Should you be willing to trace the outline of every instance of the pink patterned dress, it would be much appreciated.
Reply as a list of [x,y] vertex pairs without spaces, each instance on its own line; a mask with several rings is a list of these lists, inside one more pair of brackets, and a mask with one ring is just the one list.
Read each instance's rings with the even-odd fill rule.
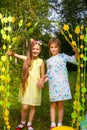
[[70,85],[69,87],[68,76],[66,64],[68,62],[75,64],[78,64],[76,60],[74,55],[72,56],[70,56],[66,54],[62,53],[63,54],[58,54],[49,58],[47,61],[47,74],[46,74],[49,78],[49,91],[50,101],[53,102],[64,100],[67,100],[72,98],[71,96]]

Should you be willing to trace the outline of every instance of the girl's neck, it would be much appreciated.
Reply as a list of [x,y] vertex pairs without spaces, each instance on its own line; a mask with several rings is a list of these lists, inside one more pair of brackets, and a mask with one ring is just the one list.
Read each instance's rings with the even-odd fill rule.
[[61,53],[57,53],[57,54],[51,56],[56,56]]
[[38,57],[32,57],[32,60],[34,60],[38,59]]

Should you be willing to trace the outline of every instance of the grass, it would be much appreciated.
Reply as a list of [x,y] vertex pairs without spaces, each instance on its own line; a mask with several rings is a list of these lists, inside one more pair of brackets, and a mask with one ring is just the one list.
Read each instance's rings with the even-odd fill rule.
[[[49,98],[48,89],[48,84],[46,83],[44,88],[42,92],[42,104],[41,106],[36,108],[36,111],[33,123],[33,128],[34,126],[35,130],[49,130],[50,126],[50,110],[49,112],[50,108]],[[14,76],[12,76],[11,86],[10,90],[11,94],[10,99],[11,104],[10,109],[10,120],[11,130],[15,130],[16,127],[20,121],[21,109],[21,105],[22,107],[21,103],[18,102],[18,92],[20,84],[20,73],[19,75],[17,74],[16,76],[16,73],[18,73],[17,69],[15,73],[14,71]],[[71,114],[73,111],[73,97],[72,100],[66,101],[65,102],[65,110],[64,114],[63,125],[70,126],[71,126],[72,123]],[[74,96],[75,90],[76,76],[76,72],[69,72],[69,78],[70,88],[71,86],[72,97]],[[3,125],[4,125],[3,116],[3,111],[1,105],[0,107],[0,130],[4,130]],[[56,123],[57,121],[57,114],[56,116]],[[25,120],[28,120],[28,116],[27,119]],[[23,129],[25,130],[27,128]],[[18,78],[13,78],[16,77]]]

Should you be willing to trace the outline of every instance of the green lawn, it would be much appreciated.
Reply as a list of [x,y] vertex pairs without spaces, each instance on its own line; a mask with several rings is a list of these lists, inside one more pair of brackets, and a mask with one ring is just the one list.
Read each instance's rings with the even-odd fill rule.
[[[35,129],[36,130],[49,130],[50,124],[49,108],[50,106],[49,100],[48,89],[48,84],[46,83],[44,88],[42,92],[42,105],[39,107],[37,107],[35,117],[33,122],[33,126]],[[11,90],[10,88],[11,93],[10,100],[11,104],[10,111],[10,120],[11,130],[15,130],[16,127],[20,121],[21,107],[21,103],[18,102],[18,93],[20,82],[20,76],[17,76],[13,75],[18,78],[12,78],[11,85]],[[73,111],[73,99],[72,100],[66,101],[65,102],[65,111],[64,116],[63,125],[71,126],[72,123],[71,114]],[[74,96],[75,90],[76,76],[76,72],[69,72],[69,80],[72,94],[72,98]],[[3,113],[2,115],[3,111],[1,105],[0,107],[0,130],[4,130],[3,127],[4,123],[3,122]],[[57,123],[57,119],[56,117],[56,121]],[[28,119],[27,117],[26,121]],[[23,129],[25,130],[27,128]]]

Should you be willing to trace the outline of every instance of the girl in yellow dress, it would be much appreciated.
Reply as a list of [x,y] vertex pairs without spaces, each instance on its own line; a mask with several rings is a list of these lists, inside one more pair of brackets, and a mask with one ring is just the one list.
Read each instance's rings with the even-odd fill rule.
[[34,130],[32,126],[32,122],[34,117],[35,111],[36,106],[40,106],[41,104],[41,89],[43,86],[44,70],[44,64],[43,60],[39,58],[39,55],[41,51],[41,42],[39,41],[37,41],[33,39],[31,39],[30,46],[29,50],[28,51],[27,56],[21,55],[18,54],[11,51],[8,51],[8,55],[11,56],[13,56],[19,59],[23,60],[23,72],[22,79],[21,88],[19,99],[22,103],[21,120],[20,124],[17,126],[16,130],[22,130],[24,128],[25,124],[25,120],[28,107],[29,106],[30,106],[29,119],[27,125],[27,130]]

